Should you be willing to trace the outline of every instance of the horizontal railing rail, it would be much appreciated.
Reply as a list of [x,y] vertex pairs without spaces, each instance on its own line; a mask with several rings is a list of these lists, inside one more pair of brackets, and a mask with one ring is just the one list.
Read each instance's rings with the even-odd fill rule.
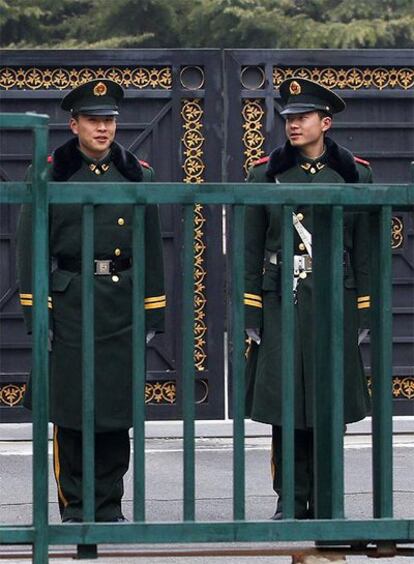
[[[1,185],[0,204],[30,203],[33,208],[33,259],[35,266],[33,278],[33,523],[19,526],[10,524],[0,525],[0,544],[33,544],[35,564],[47,563],[49,546],[57,544],[225,542],[245,541],[354,540],[408,542],[414,540],[414,519],[393,518],[393,486],[391,364],[391,213],[393,208],[406,209],[414,205],[414,185],[292,184],[213,184],[193,185],[177,183],[56,183],[47,181],[47,118],[43,116],[0,115],[0,127],[33,128],[35,140],[32,182],[6,182]],[[123,525],[94,523],[94,305],[93,301],[94,207],[101,204],[129,204],[133,206],[133,417],[134,435],[133,522]],[[145,264],[144,213],[146,204],[179,204],[184,206],[183,241],[183,335],[182,374],[184,441],[183,522],[155,523],[145,521],[145,452],[144,433],[145,337],[144,286]],[[233,432],[233,522],[197,522],[195,508],[194,361],[193,207],[195,203],[233,206],[232,291],[230,301],[232,309]],[[282,236],[282,311],[283,477],[284,521],[247,521],[245,517],[244,398],[244,207],[248,205],[277,204],[283,207]],[[84,523],[67,525],[50,524],[48,513],[48,287],[48,216],[49,204],[75,204],[83,205],[82,283],[83,317],[82,347],[83,369],[83,479]],[[371,266],[373,271],[372,303],[373,435],[373,519],[347,520],[344,513],[343,419],[343,362],[343,216],[350,209],[370,213]],[[316,520],[294,520],[294,391],[293,364],[294,306],[292,289],[293,245],[292,211],[296,205],[314,205],[314,291],[319,323],[309,330],[315,330],[316,418],[315,424],[316,458],[315,476]]]

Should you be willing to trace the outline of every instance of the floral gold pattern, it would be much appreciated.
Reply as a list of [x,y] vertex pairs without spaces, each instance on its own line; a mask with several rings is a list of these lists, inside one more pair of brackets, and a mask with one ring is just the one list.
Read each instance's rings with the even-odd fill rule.
[[402,247],[404,243],[404,226],[402,218],[393,215],[392,222],[392,249],[396,249]]
[[[394,398],[404,398],[410,400],[414,400],[414,377],[410,376],[406,377],[394,376],[392,382],[392,394]],[[372,380],[370,376],[368,378],[368,386],[370,394],[372,393]]]
[[[206,314],[205,310],[206,306],[205,283],[204,255],[206,249],[203,230],[206,220],[203,213],[203,206],[197,203],[194,207],[194,249],[195,253],[194,274],[194,297],[195,319],[194,331],[195,337],[194,362],[196,370],[205,371],[207,358],[206,349],[206,341],[207,327],[205,321]],[[183,100],[181,114],[183,121],[183,135],[181,139],[184,149],[184,162],[182,166],[184,173],[183,181],[187,183],[202,183],[205,166],[203,160],[203,149],[204,139],[202,117],[203,119],[203,109],[200,100]]]
[[374,68],[361,68],[357,67],[345,68],[336,68],[332,67],[320,68],[315,67],[311,68],[303,67],[291,68],[273,67],[273,83],[275,88],[278,88],[282,81],[293,76],[310,79],[315,81],[328,88],[347,89],[357,90],[361,88],[367,89],[372,88],[380,90],[387,88],[401,88],[405,90],[413,88],[414,84],[414,68],[384,68],[380,67]]
[[125,88],[134,87],[140,89],[150,88],[170,90],[172,86],[172,75],[170,67],[152,68],[141,67],[131,68],[112,67],[104,68],[66,68],[62,67],[52,68],[39,68],[35,67],[25,68],[1,67],[0,72],[0,88],[7,90],[14,88],[35,90],[40,89],[54,89],[61,90],[73,88],[92,79],[111,79]]
[[176,385],[175,381],[171,381],[155,382],[146,382],[145,387],[145,404],[153,404],[157,405],[162,404],[174,404],[176,400]]
[[15,384],[9,383],[0,388],[0,406],[14,407],[21,403],[23,399],[24,393],[26,389],[26,384]]
[[262,119],[264,115],[264,109],[263,109],[261,100],[252,100],[248,99],[244,103],[242,111],[244,132],[243,137],[244,152],[245,158],[244,168],[246,172],[252,164],[254,162],[258,160],[264,153],[263,146],[265,139],[263,133],[263,126]]

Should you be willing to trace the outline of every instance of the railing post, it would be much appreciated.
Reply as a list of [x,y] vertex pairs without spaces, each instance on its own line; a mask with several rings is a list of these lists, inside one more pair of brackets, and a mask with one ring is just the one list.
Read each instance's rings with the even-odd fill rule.
[[33,522],[35,530],[34,552],[33,559],[34,564],[44,564],[48,562],[48,425],[49,403],[49,364],[48,343],[49,321],[48,299],[49,287],[49,262],[48,227],[49,226],[47,168],[48,130],[46,121],[44,125],[34,127],[34,155],[32,175],[32,212],[33,220],[32,227],[33,255],[32,259],[33,269],[33,346],[32,359],[33,369],[32,373],[33,391]]
[[372,393],[373,413],[372,417],[373,433],[373,455],[372,460],[373,468],[374,518],[393,517],[393,466],[392,443],[392,329],[391,238],[392,215],[390,206],[383,206],[379,212],[371,213],[371,268],[372,278],[371,282],[372,290],[371,300],[372,324],[371,332],[372,378]]
[[315,506],[317,518],[343,518],[343,438],[344,428],[343,405],[343,367],[344,363],[343,346],[343,216],[341,206],[325,207],[315,205],[313,216],[314,233],[313,242],[313,275],[314,358],[314,420],[315,442],[314,448],[315,456]]
[[133,259],[132,263],[133,277],[133,301],[132,306],[133,328],[132,340],[133,370],[132,396],[133,408],[133,439],[134,451],[133,455],[134,465],[134,492],[133,497],[134,521],[145,521],[145,389],[146,369],[145,312],[144,308],[145,286],[145,206],[135,204],[133,220]]
[[194,217],[194,209],[192,205],[186,204],[184,208],[184,234],[183,241],[184,245],[183,256],[183,359],[182,363],[183,389],[183,415],[184,437],[184,469],[183,476],[184,500],[183,513],[185,521],[193,521],[195,517],[195,432],[194,427],[195,409],[194,356],[194,248],[193,239]]
[[292,220],[293,206],[283,206],[282,247],[282,342],[282,482],[283,516],[288,519],[294,518],[294,482],[295,474],[294,451],[295,408],[294,401],[295,375],[294,356],[294,342],[295,338],[294,325],[293,280],[293,225]]
[[244,206],[235,204],[233,218],[233,238],[232,261],[233,271],[232,298],[233,318],[232,316],[233,350],[232,360],[233,368],[233,490],[233,520],[245,520],[245,481],[244,432],[245,397],[245,374],[244,345],[244,304],[243,300],[244,288]]

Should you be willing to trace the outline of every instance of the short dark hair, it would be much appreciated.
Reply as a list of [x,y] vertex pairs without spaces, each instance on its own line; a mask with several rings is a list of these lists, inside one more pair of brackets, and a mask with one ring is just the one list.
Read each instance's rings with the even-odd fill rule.
[[320,119],[322,119],[326,117],[330,117],[332,120],[332,115],[327,112],[326,112],[322,110],[318,110],[315,112],[319,115]]

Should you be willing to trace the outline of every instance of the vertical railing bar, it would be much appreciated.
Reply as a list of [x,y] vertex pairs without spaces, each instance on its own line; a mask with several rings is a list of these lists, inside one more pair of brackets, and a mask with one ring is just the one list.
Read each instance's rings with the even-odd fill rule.
[[330,279],[329,297],[331,304],[331,318],[330,322],[331,332],[331,379],[330,386],[332,409],[331,458],[332,518],[336,519],[343,518],[344,510],[344,470],[343,461],[344,453],[343,449],[344,435],[344,310],[343,300],[344,294],[344,278],[343,215],[343,208],[339,206],[332,206],[332,224],[330,248],[331,252],[329,280]]
[[288,519],[294,518],[294,475],[295,471],[294,460],[294,425],[295,417],[294,394],[295,380],[294,373],[294,312],[293,289],[293,225],[292,220],[293,206],[283,206],[282,249],[282,283],[281,287],[282,295],[282,318],[281,322],[282,346],[282,482],[283,516]]
[[133,411],[133,432],[134,488],[133,507],[134,521],[145,521],[145,389],[146,367],[145,317],[144,303],[145,291],[145,207],[141,205],[135,205],[133,219],[133,250],[132,254],[133,288],[132,316],[133,320],[132,342],[133,360],[133,387],[132,391]]
[[195,517],[195,433],[194,425],[195,409],[194,357],[194,241],[193,237],[194,223],[194,206],[186,204],[184,208],[183,263],[183,343],[182,380],[183,392],[182,396],[183,408],[184,453],[183,484],[184,497],[183,508],[183,516],[185,521],[193,521]]
[[233,272],[232,305],[233,312],[232,319],[233,351],[232,357],[233,371],[233,481],[233,520],[245,520],[245,460],[244,445],[245,382],[244,335],[244,305],[243,301],[244,287],[244,205],[235,205],[233,209],[233,243],[232,264]]
[[392,270],[391,237],[392,211],[390,206],[383,206],[379,212],[373,216],[374,228],[371,233],[371,241],[376,248],[373,257],[372,285],[373,289],[372,296],[373,320],[372,327],[372,380],[373,402],[373,459],[374,513],[375,518],[393,517],[393,466],[392,443],[392,293],[391,274]]
[[95,407],[95,394],[94,385],[95,381],[94,370],[94,330],[94,205],[85,205],[83,209],[82,224],[82,376],[83,380],[82,399],[82,466],[83,510],[83,522],[95,522]]
[[317,518],[332,518],[332,420],[331,389],[332,373],[332,328],[331,323],[333,315],[330,287],[332,283],[332,236],[332,209],[327,206],[313,206],[313,248],[312,267],[313,289],[313,310],[314,386],[313,410],[314,424],[314,474],[315,508]]
[[35,536],[33,560],[34,564],[44,564],[48,562],[48,435],[49,389],[48,337],[49,325],[48,295],[49,287],[49,255],[48,232],[49,219],[48,198],[47,165],[48,131],[47,126],[34,127],[34,155],[32,175],[32,204],[33,222],[32,226],[33,256],[33,276],[32,280],[33,288],[33,350],[32,354],[33,370],[32,376],[33,388],[33,407],[34,411],[33,422],[33,522],[35,530]]

